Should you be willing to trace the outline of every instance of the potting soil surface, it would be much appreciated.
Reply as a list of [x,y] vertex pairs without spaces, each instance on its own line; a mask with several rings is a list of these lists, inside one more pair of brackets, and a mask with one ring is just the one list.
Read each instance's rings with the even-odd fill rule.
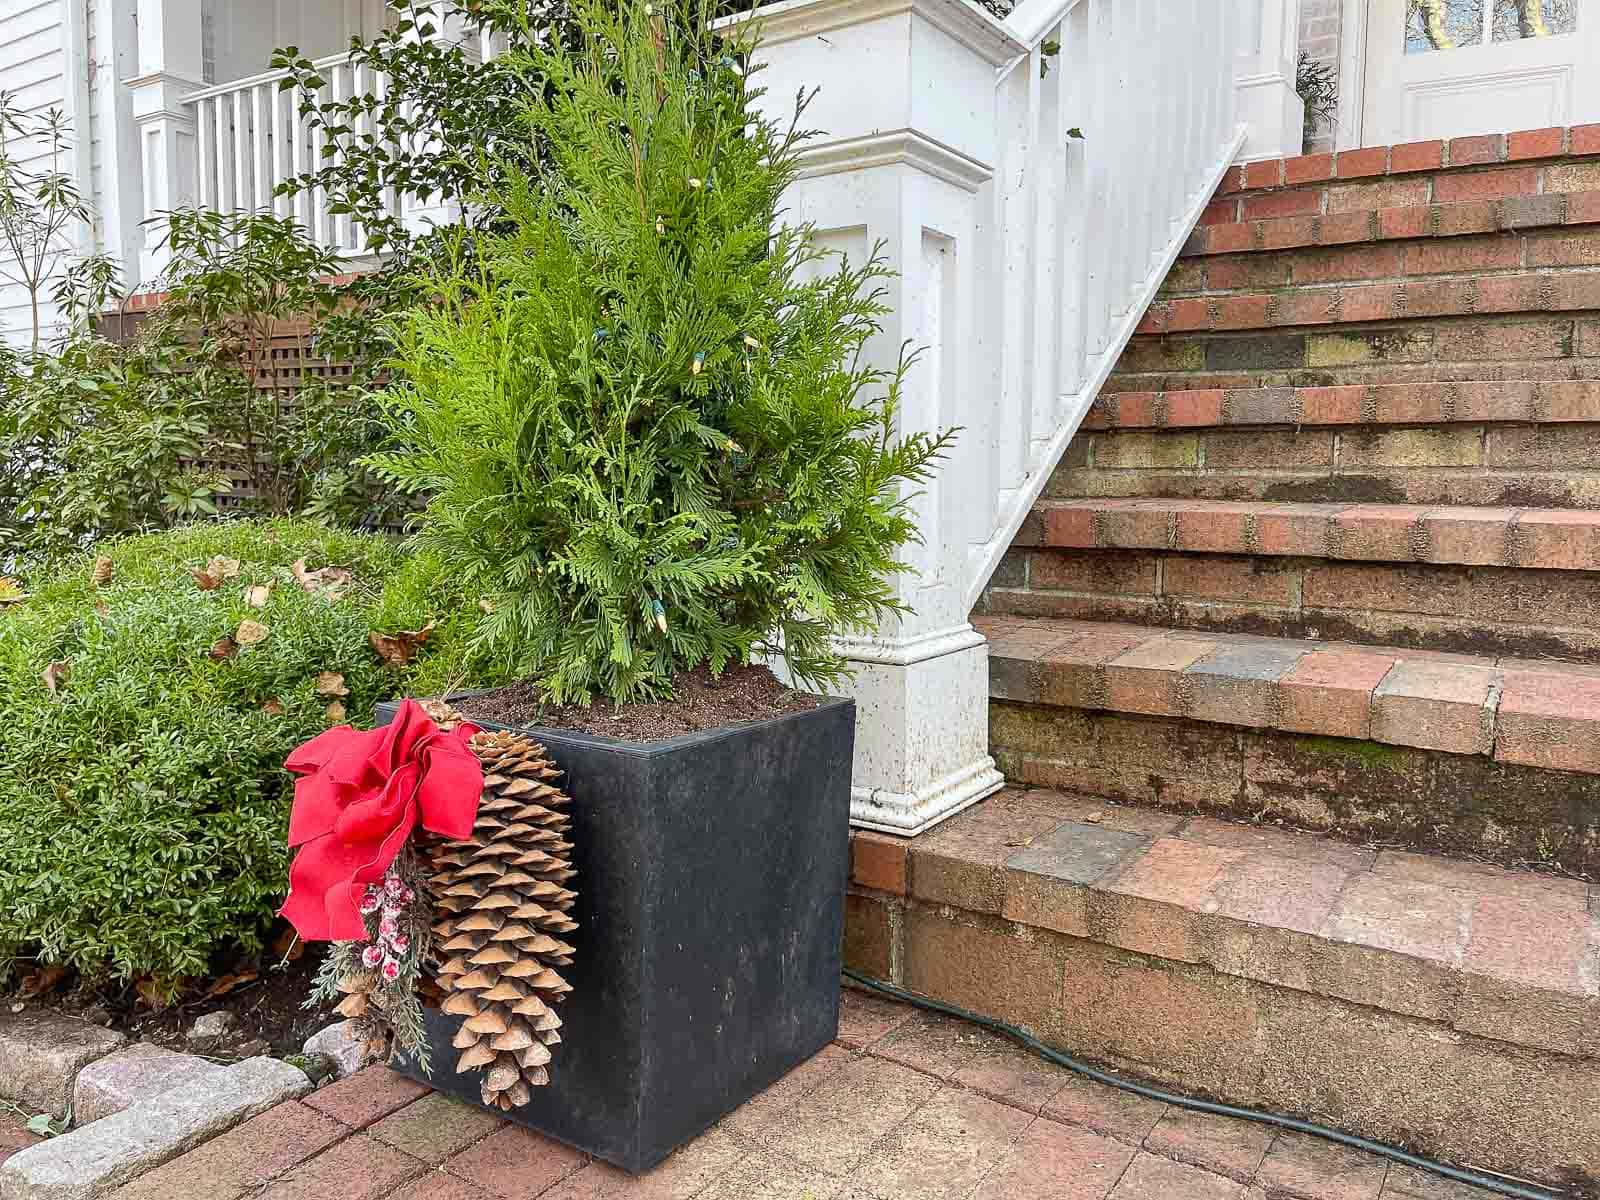
[[614,704],[600,699],[590,706],[545,704],[532,683],[518,683],[452,702],[465,716],[520,727],[540,727],[568,730],[645,743],[686,734],[759,721],[816,708],[818,698],[786,687],[764,666],[731,666],[718,678],[705,664],[677,678],[671,700]]

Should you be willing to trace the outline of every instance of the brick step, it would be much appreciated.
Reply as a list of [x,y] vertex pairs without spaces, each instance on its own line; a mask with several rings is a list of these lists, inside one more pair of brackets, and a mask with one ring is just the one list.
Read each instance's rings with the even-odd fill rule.
[[1188,554],[1180,552],[1058,549],[1043,547],[1011,549],[980,602],[983,614],[1131,623],[1186,630],[1400,646],[1420,650],[1538,660],[1600,663],[1600,614],[1593,575],[1580,572]]
[[1236,502],[1159,498],[1126,499],[1051,499],[1038,502],[1012,544],[1080,549],[1180,550],[1195,553],[1324,558],[1343,560],[1517,567],[1526,569],[1600,571],[1600,512],[1571,509],[1532,509],[1383,504]]
[[1298,329],[1274,328],[1240,332],[1202,331],[1135,336],[1123,351],[1109,385],[1111,391],[1171,391],[1185,389],[1340,386],[1462,380],[1580,380],[1600,378],[1600,314],[1589,312],[1460,317]]
[[[1232,255],[1320,247],[1344,247],[1418,239],[1440,239],[1541,229],[1579,228],[1600,222],[1600,190],[1526,194],[1514,190],[1526,184],[1526,177],[1495,172],[1480,180],[1464,177],[1490,194],[1489,198],[1431,202],[1431,189],[1425,181],[1398,183],[1358,183],[1315,191],[1264,192],[1254,196],[1221,196],[1207,208],[1181,253],[1181,261],[1194,262],[1216,255]],[[1594,188],[1600,181],[1588,173],[1574,182]],[[1513,189],[1510,195],[1492,195],[1501,188]]]
[[1600,422],[1600,379],[1554,380],[1514,379],[1381,383],[1365,385],[1204,388],[1161,391],[1102,390],[1083,422],[1083,430],[1194,429],[1234,426],[1336,426]]
[[[1230,1101],[1285,1111],[1442,1158],[1555,1183],[1567,1172],[1600,1173],[1600,984],[1594,964],[1600,938],[1600,895],[1580,881],[1405,853],[1048,791],[1009,790],[914,840],[854,834],[845,947],[849,965],[935,998],[1023,1026],[1048,1043],[1124,1071]],[[1126,1101],[1121,1136],[1144,1137],[1138,1102]]]
[[1595,311],[1600,308],[1600,269],[1493,272],[1477,272],[1442,278],[1333,283],[1155,301],[1135,331],[1140,334],[1267,330],[1430,318]]
[[[1408,303],[1423,304],[1442,285],[1451,281],[1475,283],[1480,301],[1493,300],[1501,290],[1514,290],[1504,280],[1545,271],[1551,278],[1572,276],[1562,269],[1600,266],[1600,224],[1585,229],[1521,234],[1516,233],[1318,249],[1249,253],[1179,261],[1168,274],[1157,299],[1212,298],[1221,310],[1240,293],[1273,291],[1282,310],[1290,310],[1295,295],[1334,285],[1387,282],[1408,284]],[[1600,192],[1595,192],[1596,218],[1600,222]]]
[[1488,757],[1499,763],[1600,776],[1600,670],[1589,666],[1349,643],[1287,639],[1102,622],[977,616],[973,621],[990,639],[990,699],[1026,704],[1164,717]]
[[1498,425],[1459,423],[1428,427],[1178,428],[1080,431],[1045,487],[1046,497],[1160,497],[1222,501],[1273,501],[1578,508],[1600,507],[1600,424]]
[[[1291,187],[1337,186],[1353,180],[1363,182],[1392,181],[1424,174],[1460,175],[1509,165],[1550,169],[1556,159],[1600,157],[1600,123],[1570,127],[1557,127],[1365,148],[1258,161],[1229,169],[1216,192],[1219,198]],[[1541,173],[1536,191],[1552,192],[1565,191],[1561,179],[1591,177],[1587,170],[1574,175]]]

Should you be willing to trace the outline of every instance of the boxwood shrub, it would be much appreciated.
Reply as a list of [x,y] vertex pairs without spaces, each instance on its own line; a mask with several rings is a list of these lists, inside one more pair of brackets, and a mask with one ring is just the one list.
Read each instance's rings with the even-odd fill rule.
[[[285,522],[198,525],[110,543],[21,584],[29,598],[0,607],[0,975],[18,956],[73,965],[91,977],[148,977],[165,981],[205,974],[219,951],[258,948],[285,887],[288,853],[284,843],[292,782],[281,765],[290,748],[339,720],[330,703],[343,703],[352,721],[368,722],[374,702],[405,689],[404,673],[383,662],[369,643],[369,632],[416,628],[427,617],[404,599],[383,601],[382,584],[402,566],[400,551],[386,539]],[[303,558],[307,571],[330,565],[349,569],[354,577],[338,599],[297,579],[293,565]],[[218,556],[239,561],[238,573],[208,591],[193,576]],[[267,629],[264,639],[236,646],[226,644],[247,619]],[[318,694],[321,673],[341,674],[348,696]],[[95,582],[95,556],[110,559],[110,582]],[[53,692],[44,679],[52,664],[67,664]]]

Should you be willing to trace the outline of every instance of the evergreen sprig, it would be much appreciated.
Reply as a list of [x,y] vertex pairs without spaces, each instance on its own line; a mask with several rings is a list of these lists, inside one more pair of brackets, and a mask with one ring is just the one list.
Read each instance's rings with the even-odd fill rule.
[[893,585],[901,548],[918,537],[908,503],[953,436],[897,432],[896,411],[910,356],[888,371],[862,365],[864,347],[881,330],[886,265],[877,252],[860,264],[829,257],[806,226],[780,226],[780,198],[797,176],[805,96],[785,126],[762,115],[749,69],[751,45],[710,30],[710,0],[583,2],[576,6],[583,34],[575,48],[523,38],[513,66],[549,84],[528,90],[528,135],[549,149],[537,175],[510,163],[500,196],[511,231],[476,245],[424,282],[431,300],[394,322],[396,445],[371,463],[393,485],[430,496],[418,536],[485,610],[473,647],[486,666],[535,678],[553,702],[667,697],[679,672],[780,654],[801,685],[826,689],[848,673],[833,636],[871,630],[903,608]]

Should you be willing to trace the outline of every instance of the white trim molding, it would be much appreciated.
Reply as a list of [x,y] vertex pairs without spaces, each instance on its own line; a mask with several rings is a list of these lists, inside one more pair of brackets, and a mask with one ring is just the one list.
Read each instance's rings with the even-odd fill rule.
[[904,129],[843,140],[813,143],[800,154],[802,179],[887,165],[904,164],[970,192],[975,192],[993,177],[991,168],[914,130]]

